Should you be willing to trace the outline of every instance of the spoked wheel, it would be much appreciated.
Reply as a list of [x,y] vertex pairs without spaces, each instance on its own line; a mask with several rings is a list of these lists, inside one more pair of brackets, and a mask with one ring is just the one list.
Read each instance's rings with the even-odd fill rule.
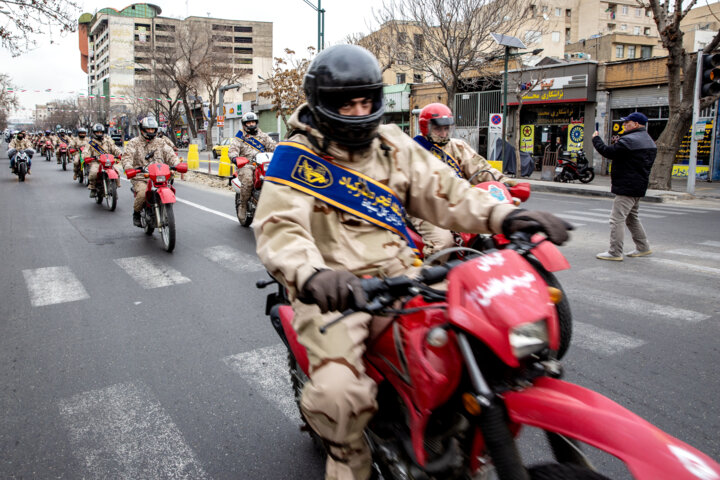
[[110,211],[114,211],[116,209],[118,196],[117,195],[117,186],[115,180],[107,180],[107,191],[105,197],[106,206]]
[[84,182],[84,171],[82,167],[79,169],[78,178],[78,183],[83,184]]
[[148,209],[143,209],[141,212],[141,224],[143,228],[146,235],[152,235],[154,228],[151,223],[148,217],[153,213],[148,214]]
[[65,172],[67,169],[67,159],[66,155],[62,155],[62,167]]
[[162,204],[160,207],[161,222],[162,222],[161,232],[164,248],[167,252],[172,252],[175,246],[176,236],[175,222],[173,208],[172,204]]
[[46,161],[48,161],[48,163],[51,159],[51,153],[46,152],[45,157],[46,157]]
[[594,178],[594,171],[590,170],[587,170],[579,179],[581,183],[590,183]]
[[25,180],[27,165],[23,162],[18,162],[17,166],[17,170],[18,178],[20,182],[24,182]]
[[252,197],[247,201],[244,215],[242,215],[240,210],[241,202],[240,195],[236,194],[235,200],[236,206],[236,214],[239,221],[242,226],[246,227],[250,226],[254,217],[254,206],[253,202]]

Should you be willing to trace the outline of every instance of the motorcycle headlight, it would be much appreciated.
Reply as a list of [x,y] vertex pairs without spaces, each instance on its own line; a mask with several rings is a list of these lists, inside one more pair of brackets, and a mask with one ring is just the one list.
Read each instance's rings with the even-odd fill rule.
[[516,358],[522,358],[538,352],[548,347],[548,333],[546,320],[521,325],[510,331],[509,338],[510,344]]
[[166,181],[166,176],[162,175],[158,175],[157,177],[156,175],[156,182],[161,183]]

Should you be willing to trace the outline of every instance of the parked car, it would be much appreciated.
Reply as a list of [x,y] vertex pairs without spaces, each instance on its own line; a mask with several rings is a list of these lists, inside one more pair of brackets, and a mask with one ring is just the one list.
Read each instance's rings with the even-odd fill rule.
[[226,146],[229,146],[230,142],[232,139],[232,137],[228,137],[223,139],[220,144],[215,145],[212,149],[212,154],[214,159],[216,159],[220,157],[222,148]]

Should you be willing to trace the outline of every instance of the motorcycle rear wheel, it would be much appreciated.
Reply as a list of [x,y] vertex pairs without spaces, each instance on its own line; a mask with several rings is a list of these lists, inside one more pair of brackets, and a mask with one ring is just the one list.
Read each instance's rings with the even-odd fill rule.
[[167,252],[172,252],[175,246],[176,238],[176,232],[173,208],[173,204],[162,204],[160,208],[160,212],[162,224],[161,234],[163,242],[164,248]]
[[589,183],[594,179],[595,175],[594,176],[594,171],[590,170],[588,170],[579,178],[580,182],[585,184]]

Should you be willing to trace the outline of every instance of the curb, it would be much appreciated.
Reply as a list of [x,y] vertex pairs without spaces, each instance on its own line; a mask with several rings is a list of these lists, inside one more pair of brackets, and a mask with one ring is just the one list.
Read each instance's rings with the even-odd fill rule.
[[[534,180],[530,180],[531,190],[538,192],[547,192],[608,198],[614,198],[615,194],[611,193],[608,189],[598,187],[594,188],[564,185],[554,185],[548,182]],[[700,197],[681,192],[665,191],[661,193],[649,193],[641,200],[650,203],[663,203],[668,201],[683,200],[692,200]]]

